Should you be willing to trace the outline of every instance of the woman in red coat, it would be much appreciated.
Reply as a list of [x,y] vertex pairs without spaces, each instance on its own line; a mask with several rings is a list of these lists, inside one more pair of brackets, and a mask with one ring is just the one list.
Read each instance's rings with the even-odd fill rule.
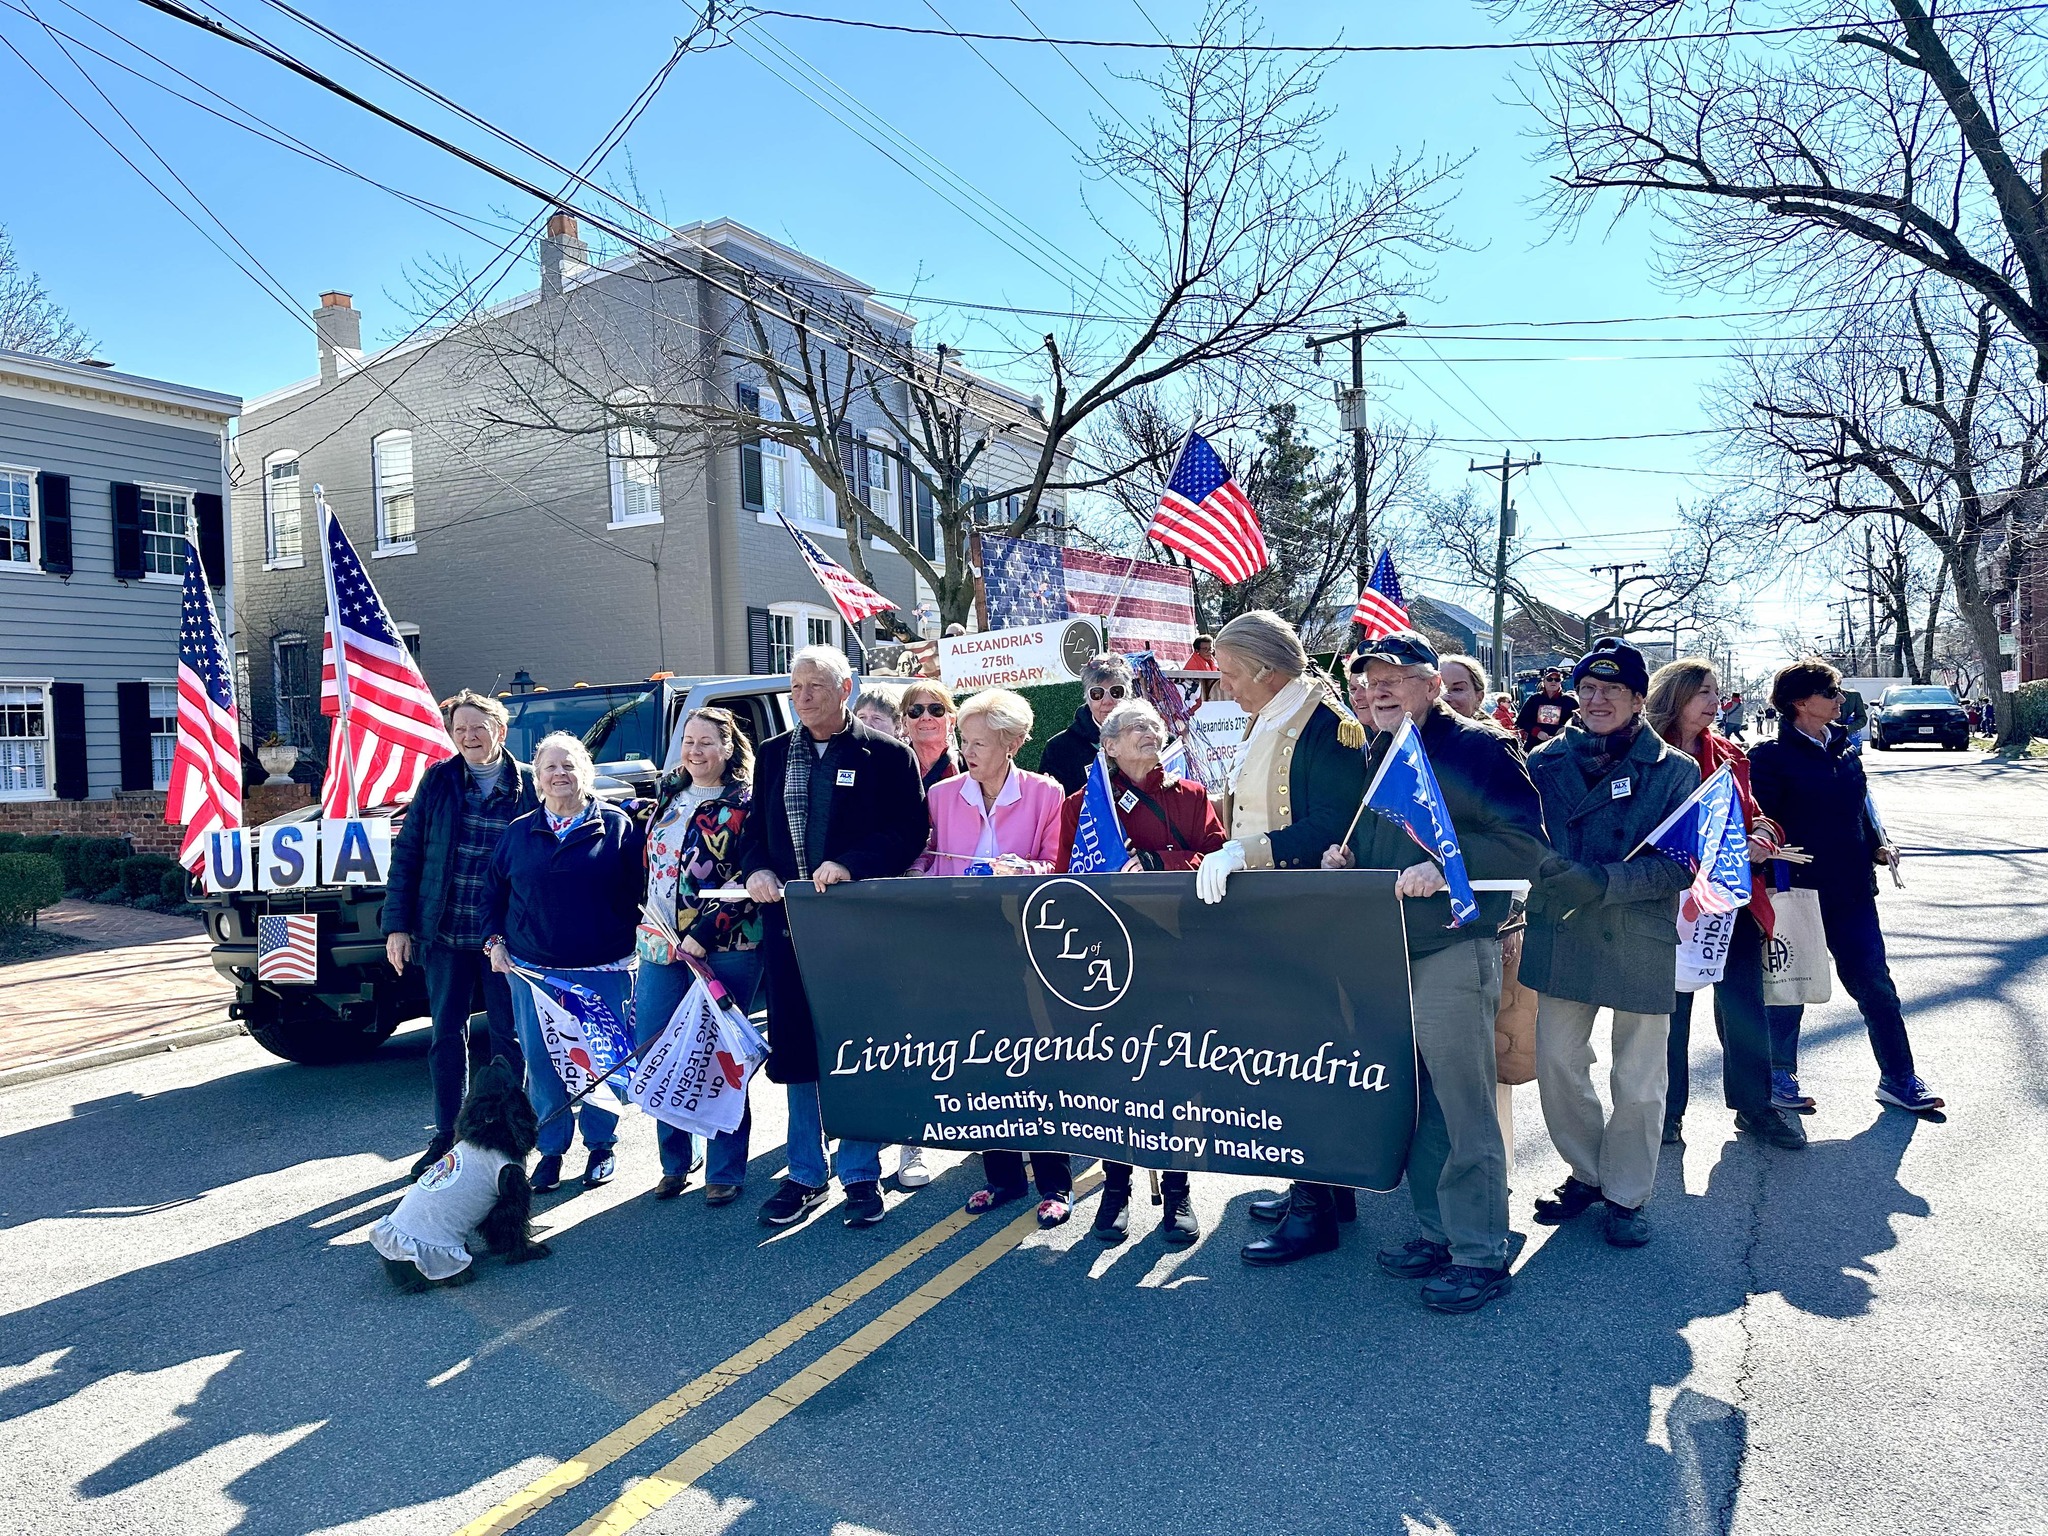
[[[1110,764],[1109,785],[1129,854],[1125,871],[1190,871],[1226,841],[1226,830],[1203,787],[1163,772],[1159,760],[1169,735],[1160,715],[1144,700],[1130,700],[1118,705],[1100,725],[1101,747]],[[1106,1244],[1122,1243],[1127,1237],[1133,1168],[1130,1164],[1104,1160],[1104,1186],[1093,1226],[1094,1235]],[[1188,1173],[1168,1170],[1162,1178],[1162,1240],[1173,1246],[1189,1246],[1199,1239],[1200,1230],[1190,1205]],[[1067,799],[1062,809],[1057,869],[1064,873],[1069,867],[1086,785]]]

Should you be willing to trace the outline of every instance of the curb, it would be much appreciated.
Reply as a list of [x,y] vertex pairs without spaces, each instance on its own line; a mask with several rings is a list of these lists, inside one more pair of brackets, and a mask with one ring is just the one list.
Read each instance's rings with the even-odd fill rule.
[[226,1021],[103,1048],[73,1056],[54,1059],[0,1072],[0,1090],[33,1083],[101,1066],[116,1064],[150,1055],[167,1053],[247,1034],[246,1028],[240,1022]]

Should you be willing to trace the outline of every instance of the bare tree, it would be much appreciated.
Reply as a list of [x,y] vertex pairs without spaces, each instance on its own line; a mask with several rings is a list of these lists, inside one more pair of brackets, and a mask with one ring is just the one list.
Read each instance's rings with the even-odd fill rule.
[[1890,519],[1866,523],[1864,532],[1869,542],[1863,558],[1853,562],[1844,583],[1851,596],[1863,599],[1874,616],[1870,641],[1875,658],[1882,643],[1895,675],[1903,675],[1918,685],[1930,681],[1949,579],[1947,559],[1931,549],[1908,525]]
[[68,361],[83,361],[93,356],[93,341],[48,294],[39,276],[21,265],[5,228],[0,226],[0,348]]

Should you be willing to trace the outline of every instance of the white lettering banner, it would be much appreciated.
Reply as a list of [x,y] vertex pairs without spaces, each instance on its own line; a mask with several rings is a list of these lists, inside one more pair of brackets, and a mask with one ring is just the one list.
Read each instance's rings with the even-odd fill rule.
[[1088,657],[1101,649],[1100,631],[1093,621],[1068,619],[1049,624],[947,637],[937,641],[941,681],[955,692],[998,686],[1014,688],[1077,680]]

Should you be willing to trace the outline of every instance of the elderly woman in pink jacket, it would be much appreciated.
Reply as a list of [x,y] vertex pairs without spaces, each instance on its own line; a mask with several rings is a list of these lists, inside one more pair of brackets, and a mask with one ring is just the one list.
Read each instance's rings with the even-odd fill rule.
[[[967,771],[930,787],[928,807],[934,830],[932,844],[917,866],[926,874],[951,875],[1045,873],[1058,863],[1063,789],[1056,779],[1017,768],[1015,754],[1032,733],[1033,712],[1027,700],[1007,689],[989,689],[971,696],[960,709],[956,725]],[[1071,1214],[1073,1177],[1067,1154],[1033,1153],[1029,1162],[1040,1200],[1036,1217],[1043,1228],[1063,1224]],[[1028,1190],[1025,1155],[1014,1151],[984,1152],[985,1187],[969,1198],[967,1209],[978,1214],[1022,1197]]]

